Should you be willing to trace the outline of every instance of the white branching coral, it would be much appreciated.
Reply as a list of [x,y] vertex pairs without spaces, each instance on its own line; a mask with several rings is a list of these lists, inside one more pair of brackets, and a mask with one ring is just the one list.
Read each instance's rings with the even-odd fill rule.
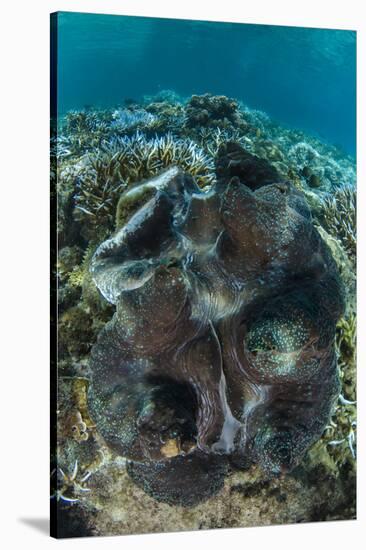
[[334,193],[328,195],[324,198],[322,211],[323,223],[326,230],[332,235],[339,240],[351,258],[355,260],[356,252],[356,188],[350,185],[344,185],[336,190]]
[[61,500],[69,504],[79,502],[83,494],[90,492],[90,488],[86,487],[85,483],[91,475],[91,471],[88,471],[78,479],[79,468],[77,459],[76,460],[71,474],[65,473],[60,466],[51,473],[51,479],[55,475],[57,475],[57,487],[51,497],[52,498],[56,498],[57,502]]
[[157,117],[143,109],[137,109],[133,110],[127,109],[118,109],[113,112],[112,116],[113,120],[111,124],[111,128],[117,130],[127,130],[139,127],[148,127],[152,125],[157,121]]
[[213,161],[193,140],[176,138],[170,133],[160,137],[149,138],[137,131],[133,136],[116,137],[109,141],[104,143],[97,153],[87,155],[79,165],[81,170],[75,179],[76,190],[75,203],[78,218],[90,226],[106,227],[112,229],[119,195],[130,185],[155,175],[165,168],[174,165],[181,167],[184,171],[192,175],[200,187],[205,188],[214,182],[214,166]]
[[253,144],[251,139],[245,135],[238,129],[204,128],[203,126],[197,133],[197,138],[200,145],[205,152],[214,159],[216,156],[221,145],[229,141],[234,141],[239,144],[249,151],[253,151]]

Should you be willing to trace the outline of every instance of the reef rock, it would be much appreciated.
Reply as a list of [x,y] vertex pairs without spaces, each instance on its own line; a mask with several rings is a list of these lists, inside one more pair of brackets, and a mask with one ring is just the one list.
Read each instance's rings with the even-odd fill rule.
[[[111,449],[128,459],[128,471],[133,480],[156,499],[188,507],[206,499],[221,488],[229,466],[256,463],[266,472],[275,475],[288,472],[298,464],[310,445],[321,436],[339,390],[334,347],[335,325],[344,308],[342,285],[331,253],[312,223],[311,214],[303,195],[291,183],[279,181],[275,170],[231,143],[219,150],[217,182],[207,193],[200,190],[192,177],[175,166],[142,184],[150,190],[146,201],[120,230],[99,246],[91,262],[91,274],[102,295],[117,308],[114,316],[101,332],[91,354],[92,379],[88,396],[91,415],[99,431]],[[139,193],[136,187],[124,193]]]

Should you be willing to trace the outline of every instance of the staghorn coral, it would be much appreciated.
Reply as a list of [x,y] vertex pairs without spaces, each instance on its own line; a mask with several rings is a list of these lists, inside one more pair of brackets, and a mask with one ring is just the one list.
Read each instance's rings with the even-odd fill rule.
[[348,185],[344,185],[331,194],[326,196],[323,201],[321,216],[321,220],[327,231],[335,237],[340,240],[343,246],[350,257],[354,262],[356,255],[356,189],[352,186]]
[[228,142],[235,142],[239,144],[251,153],[253,146],[252,140],[247,136],[242,134],[242,132],[238,129],[205,128],[200,128],[197,133],[197,140],[199,144],[205,151],[209,155],[213,158],[217,156],[220,146]]
[[85,225],[88,237],[101,236],[106,230],[110,230],[113,226],[115,206],[121,193],[125,188],[126,184],[123,178],[122,165],[120,157],[116,152],[109,154],[104,149],[103,152],[87,156],[84,165],[75,179],[75,186],[76,190],[75,199],[75,218],[80,221]]
[[111,128],[119,131],[120,132],[124,132],[128,130],[144,129],[152,126],[157,122],[157,117],[143,109],[119,109],[114,111],[112,115],[113,120],[111,124]]
[[357,429],[355,401],[348,401],[340,394],[338,403],[335,409],[329,424],[326,428],[323,438],[329,454],[338,468],[347,465],[351,470],[355,470],[356,448],[356,433]]
[[[350,314],[340,319],[340,320],[337,326],[336,339],[336,348],[338,360],[338,364],[342,385],[342,393],[347,402],[352,402],[354,405],[356,401],[356,347],[357,325],[357,320],[355,312]],[[356,413],[355,408],[353,413]]]
[[349,315],[341,318],[337,324],[335,346],[336,350],[338,370],[341,383],[341,391],[335,408],[329,423],[326,427],[321,442],[324,446],[337,471],[342,471],[342,469],[348,469],[351,473],[351,478],[355,478],[356,440],[357,425],[356,418],[356,350],[356,314],[350,313]]
[[172,165],[176,165],[180,167],[196,178],[197,182],[200,187],[211,185],[214,179],[213,168],[213,163],[196,144],[192,140],[176,138],[173,134],[169,133],[162,137],[148,138],[144,135],[138,132],[133,137],[114,140],[111,145],[111,151],[117,151],[120,156],[118,161],[123,165],[124,171],[124,179],[128,184],[135,183],[156,174],[163,169]]
[[84,497],[90,490],[85,484],[92,473],[88,471],[81,476],[78,476],[79,472],[78,463],[76,459],[71,474],[65,473],[62,468],[59,467],[51,473],[51,478],[56,475],[56,479],[55,488],[51,498],[54,498],[58,501],[63,501],[72,504],[80,501],[80,499]]
[[84,110],[82,111],[69,111],[64,117],[59,120],[57,138],[53,139],[52,150],[58,159],[66,159],[72,157],[81,155],[100,146],[101,143],[110,135],[112,118],[113,111],[91,111]]
[[100,334],[91,354],[92,379],[88,395],[90,411],[99,431],[111,449],[128,459],[128,471],[133,480],[157,500],[191,507],[222,488],[227,468],[255,462],[270,475],[288,472],[297,465],[310,445],[320,438],[339,392],[334,345],[335,325],[343,310],[343,292],[335,264],[328,249],[312,225],[311,215],[303,196],[290,183],[276,182],[276,170],[232,144],[220,148],[217,161],[218,181],[209,192],[202,192],[190,175],[173,167],[147,183],[155,192],[116,234],[99,246],[91,262],[91,272],[96,285],[107,300],[117,306],[116,313]]
[[111,120],[111,114],[107,111],[100,111],[84,110],[80,111],[74,110],[67,113],[64,120],[61,123],[61,128],[65,130],[68,134],[83,134],[92,132],[98,130],[105,130]]
[[132,184],[155,175],[163,169],[172,165],[177,165],[195,177],[200,186],[204,187],[211,184],[214,179],[213,168],[213,163],[195,143],[188,139],[179,139],[170,134],[160,137],[148,138],[143,134],[138,132],[131,137],[117,138],[110,142],[105,144],[98,154],[87,156],[84,164],[76,180],[77,193],[75,199],[77,217],[91,228],[92,234],[98,232],[100,239],[102,231],[113,230],[117,203],[122,191]]

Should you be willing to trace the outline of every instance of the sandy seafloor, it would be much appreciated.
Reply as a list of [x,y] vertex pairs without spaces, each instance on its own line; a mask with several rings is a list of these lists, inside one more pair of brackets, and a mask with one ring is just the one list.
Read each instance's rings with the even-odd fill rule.
[[[53,453],[51,478],[53,488],[52,503],[58,507],[58,536],[106,535],[252,526],[348,519],[356,517],[356,367],[355,358],[356,318],[355,301],[356,239],[355,232],[356,174],[355,161],[339,149],[297,130],[282,127],[262,112],[251,110],[241,103],[222,97],[179,98],[174,92],[166,91],[138,102],[125,103],[107,110],[86,109],[67,113],[54,122],[54,136],[51,141],[52,179],[57,191],[58,258],[55,271],[58,287],[58,358],[57,447]],[[266,159],[275,166],[282,176],[304,192],[312,211],[314,223],[333,253],[346,289],[346,311],[337,328],[336,347],[342,388],[340,397],[322,437],[308,452],[300,465],[285,477],[271,479],[253,465],[249,470],[233,472],[227,476],[223,489],[207,501],[189,509],[157,502],[137,487],[127,475],[124,459],[113,454],[107,447],[89,414],[86,395],[90,375],[88,361],[91,348],[104,324],[112,317],[114,310],[98,293],[88,271],[89,260],[98,245],[133,213],[117,210],[119,196],[129,186],[158,173],[167,166],[178,165],[192,174],[201,188],[208,189],[215,179],[214,157],[221,142],[238,141],[247,151]],[[119,163],[114,160],[116,151],[124,152]]]

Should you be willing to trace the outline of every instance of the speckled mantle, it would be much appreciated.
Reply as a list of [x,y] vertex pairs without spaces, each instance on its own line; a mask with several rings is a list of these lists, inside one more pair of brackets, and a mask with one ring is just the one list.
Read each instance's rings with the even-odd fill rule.
[[155,178],[130,189],[121,200],[130,200],[134,193],[139,199],[140,207],[123,228],[98,247],[91,264],[92,277],[103,296],[117,307],[115,315],[102,331],[93,349],[91,361],[92,381],[89,393],[89,407],[98,429],[111,449],[128,459],[130,477],[158,500],[190,506],[204,500],[221,488],[228,469],[258,463],[265,472],[273,474],[289,471],[298,463],[310,445],[320,437],[328,420],[334,399],[339,392],[334,351],[335,326],[343,308],[342,291],[336,268],[328,249],[313,226],[309,209],[302,195],[292,184],[282,181],[270,166],[257,161],[234,145],[226,144],[217,157],[217,184],[208,192],[202,192],[191,177],[174,167]]

